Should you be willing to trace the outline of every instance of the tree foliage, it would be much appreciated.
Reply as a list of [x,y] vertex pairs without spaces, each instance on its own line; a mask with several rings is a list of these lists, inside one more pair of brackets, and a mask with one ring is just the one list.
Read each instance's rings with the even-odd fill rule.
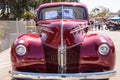
[[30,4],[29,6],[30,0],[0,0],[0,8],[1,12],[0,16],[1,14],[0,18],[3,19],[7,19],[14,18],[12,19],[19,18],[20,19],[24,13],[25,11],[29,11],[30,9]]
[[109,15],[110,11],[108,8],[102,6],[98,6],[100,7],[97,7],[93,9],[92,10],[90,14],[90,17],[105,17]]
[[[34,14],[31,12],[29,11],[33,10],[34,11],[40,4],[44,3],[57,2],[72,1],[78,1],[76,0],[0,0],[0,19],[7,19],[5,20],[12,19],[16,19],[16,18],[20,19],[24,17],[28,19],[32,17],[33,17]],[[32,15],[31,17],[29,16]],[[28,16],[30,17],[27,17]]]

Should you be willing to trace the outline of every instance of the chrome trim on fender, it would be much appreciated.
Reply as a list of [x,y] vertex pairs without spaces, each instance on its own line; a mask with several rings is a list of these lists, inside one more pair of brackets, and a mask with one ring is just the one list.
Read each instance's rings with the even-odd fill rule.
[[70,80],[77,79],[104,79],[109,78],[115,76],[116,72],[117,71],[111,71],[101,72],[87,73],[75,73],[71,74],[73,73],[69,74],[58,74],[44,73],[37,73],[25,72],[13,71],[9,71],[9,72],[13,78],[22,78],[37,79],[72,79]]

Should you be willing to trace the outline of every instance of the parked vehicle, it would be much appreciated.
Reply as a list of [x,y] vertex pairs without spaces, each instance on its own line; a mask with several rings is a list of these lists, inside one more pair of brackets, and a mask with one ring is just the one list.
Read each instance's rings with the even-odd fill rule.
[[111,21],[108,21],[106,24],[106,28],[104,29],[112,31],[120,30],[120,23]]
[[116,74],[116,71],[114,71],[115,61],[115,48],[113,43],[111,39],[107,36],[103,34],[95,33],[87,33],[88,31],[88,22],[89,24],[88,12],[87,8],[84,4],[80,3],[72,2],[57,2],[55,3],[49,3],[40,5],[38,9],[37,18],[36,25],[37,23],[37,30],[38,34],[24,34],[18,37],[14,42],[11,48],[11,55],[12,69],[9,74],[11,74],[13,79],[15,79],[19,80],[20,78],[35,79],[70,79],[74,80],[79,79],[85,80],[89,79],[96,80],[107,80],[111,77]]

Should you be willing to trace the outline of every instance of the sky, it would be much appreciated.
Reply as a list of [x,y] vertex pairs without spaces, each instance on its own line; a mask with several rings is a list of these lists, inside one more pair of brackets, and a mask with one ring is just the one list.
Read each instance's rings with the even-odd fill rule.
[[85,6],[87,6],[89,11],[90,11],[96,7],[101,6],[106,7],[104,8],[109,8],[111,12],[118,12],[120,9],[120,0],[81,0],[79,1],[83,3],[87,5]]

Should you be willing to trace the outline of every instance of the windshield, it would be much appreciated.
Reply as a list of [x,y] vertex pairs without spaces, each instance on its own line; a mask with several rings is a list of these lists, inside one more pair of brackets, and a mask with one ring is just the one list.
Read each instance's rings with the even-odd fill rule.
[[41,20],[45,20],[58,19],[83,19],[83,20],[87,19],[87,18],[86,14],[87,16],[85,9],[82,7],[74,6],[70,7],[72,6],[63,6],[61,7],[53,7],[45,8],[41,10],[39,19]]

